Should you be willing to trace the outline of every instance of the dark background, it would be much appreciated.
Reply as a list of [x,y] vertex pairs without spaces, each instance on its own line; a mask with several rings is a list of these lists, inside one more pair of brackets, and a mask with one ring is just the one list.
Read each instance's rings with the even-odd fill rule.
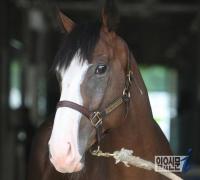
[[[59,93],[58,85],[54,74],[51,70],[51,66],[61,38],[54,15],[54,11],[55,5],[59,7],[69,16],[77,22],[89,21],[95,19],[97,9],[102,3],[96,0],[75,0],[71,1],[67,0],[52,1],[42,0],[0,0],[0,96],[1,100],[0,113],[0,180],[24,180],[31,141],[36,129],[42,121],[53,118],[56,103],[58,99]],[[200,179],[200,68],[200,0],[122,0],[118,3],[121,16],[121,21],[118,33],[128,42],[133,51],[138,63],[146,66],[155,64],[162,65],[175,69],[178,75],[178,79],[177,84],[178,90],[177,94],[178,104],[177,110],[178,114],[172,128],[171,133],[178,132],[176,139],[170,139],[171,143],[178,142],[176,153],[182,155],[186,153],[188,148],[192,148],[191,170],[185,175],[186,179]],[[21,99],[20,107],[14,108],[10,105],[9,100],[11,89],[16,86],[20,89]],[[13,64],[17,64],[19,72],[15,78],[15,72]],[[172,133],[170,137],[174,137]]]

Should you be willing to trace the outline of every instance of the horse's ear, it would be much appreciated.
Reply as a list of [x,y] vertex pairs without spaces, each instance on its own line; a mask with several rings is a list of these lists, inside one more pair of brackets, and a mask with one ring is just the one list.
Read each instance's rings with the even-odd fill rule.
[[118,27],[119,21],[120,20],[118,10],[116,4],[115,2],[114,4],[114,0],[106,0],[103,8],[101,12],[101,17],[103,26],[109,31],[116,31],[117,27]]
[[58,9],[57,14],[58,20],[62,31],[63,30],[66,32],[70,33],[73,29],[75,26],[76,25],[74,21],[73,21],[65,15],[59,10]]

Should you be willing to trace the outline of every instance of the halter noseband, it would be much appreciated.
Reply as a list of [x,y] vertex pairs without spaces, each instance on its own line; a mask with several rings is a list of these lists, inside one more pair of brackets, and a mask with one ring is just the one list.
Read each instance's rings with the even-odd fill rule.
[[98,110],[94,111],[90,111],[86,108],[85,107],[73,102],[64,100],[57,103],[57,108],[66,107],[73,109],[79,112],[85,116],[91,122],[92,126],[96,129],[97,139],[98,144],[99,144],[103,133],[102,131],[103,127],[102,128],[103,123],[103,119],[113,111],[117,108],[123,103],[127,104],[127,108],[129,103],[130,97],[130,90],[131,84],[133,80],[133,73],[131,70],[129,62],[130,63],[129,61],[128,61],[126,77],[125,82],[125,86],[123,90],[122,96],[116,99],[111,103],[102,111]]

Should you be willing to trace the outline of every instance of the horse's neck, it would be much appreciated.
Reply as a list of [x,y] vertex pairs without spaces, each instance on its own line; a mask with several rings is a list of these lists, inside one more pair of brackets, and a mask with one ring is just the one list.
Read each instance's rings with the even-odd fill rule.
[[136,106],[135,102],[129,109],[129,114],[127,118],[123,124],[118,128],[112,131],[110,135],[110,143],[107,144],[112,144],[113,146],[112,150],[115,150],[123,148],[130,149],[134,150],[135,155],[139,156],[142,158],[146,158],[153,161],[154,159],[154,155],[164,154],[168,154],[171,153],[170,148],[168,142],[162,132],[160,128],[155,121],[154,121],[152,116],[150,107],[146,106],[147,107],[140,105],[142,104],[137,104]]
[[131,93],[131,97],[128,117],[124,125],[121,125],[118,130],[123,136],[124,141],[127,143],[126,146],[134,150],[135,154],[142,158],[146,158],[153,161],[155,155],[164,154],[171,154],[170,146],[166,138],[158,125],[153,118],[151,109],[148,95],[147,90],[139,70],[134,59],[133,66],[134,80],[132,84]]
[[[151,112],[149,107],[136,107],[134,103],[130,104],[129,114],[127,118],[121,126],[115,129],[110,130],[110,132],[102,140],[101,145],[101,149],[105,152],[109,152],[111,153],[122,148],[131,149],[134,151],[134,155],[150,161],[154,162],[154,155],[168,155],[171,153],[170,148],[166,139],[157,125],[152,118]],[[115,165],[113,159],[108,159],[101,157],[92,157],[89,155],[91,161],[88,161],[88,165],[86,168],[89,173],[90,179],[96,178],[96,180],[106,179],[113,180],[119,180],[124,179],[128,180],[135,179],[144,179],[144,177],[156,180],[162,178],[146,170],[141,171],[141,169],[132,167],[131,169],[124,166],[123,164]]]

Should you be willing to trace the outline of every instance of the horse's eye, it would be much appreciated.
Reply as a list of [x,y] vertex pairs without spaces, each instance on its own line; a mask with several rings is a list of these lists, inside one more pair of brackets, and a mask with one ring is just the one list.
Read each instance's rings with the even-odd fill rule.
[[107,68],[107,66],[102,64],[100,65],[98,65],[95,70],[95,74],[104,74],[106,72]]

